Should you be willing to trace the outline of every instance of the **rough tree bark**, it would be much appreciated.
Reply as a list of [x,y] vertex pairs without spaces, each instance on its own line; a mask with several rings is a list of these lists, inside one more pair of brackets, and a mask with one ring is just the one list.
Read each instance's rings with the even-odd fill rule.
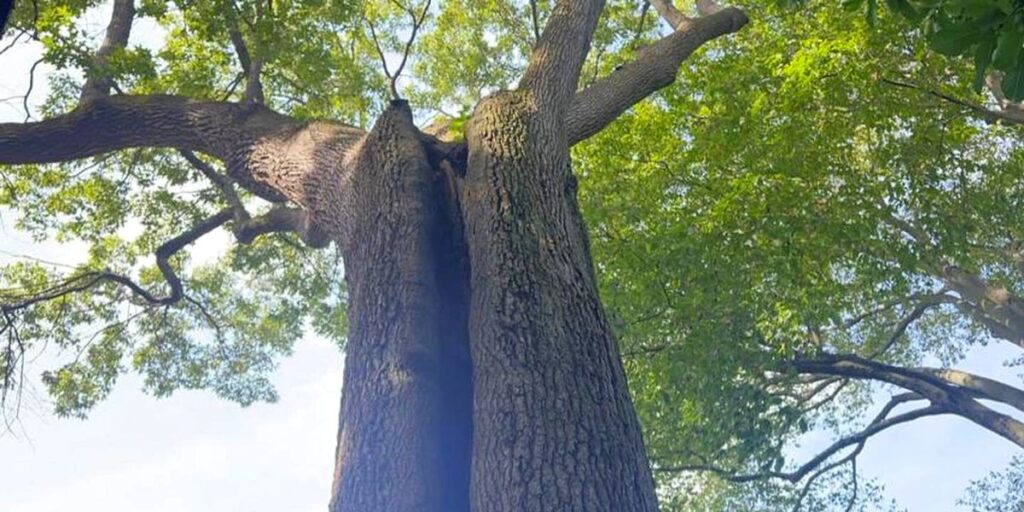
[[466,263],[453,236],[458,233],[448,191],[448,177],[432,163],[416,129],[408,105],[394,102],[330,181],[343,186],[327,186],[328,208],[339,221],[330,232],[344,255],[350,293],[349,314],[351,318],[331,506],[331,511],[414,510],[468,510],[471,410],[471,381],[466,326]]
[[[478,105],[469,123],[466,142],[444,143],[416,129],[408,104],[395,100],[369,132],[331,122],[300,122],[267,109],[254,96],[243,103],[201,102],[172,96],[107,96],[109,82],[92,82],[76,111],[37,123],[0,125],[0,164],[61,162],[132,147],[167,147],[202,152],[223,161],[236,184],[269,201],[295,205],[237,230],[247,238],[275,230],[299,230],[307,240],[332,239],[343,254],[349,288],[350,327],[331,503],[331,512],[535,512],[568,511],[647,512],[658,510],[654,485],[617,345],[601,304],[569,159],[570,146],[598,132],[628,108],[673,81],[680,63],[703,43],[740,29],[748,20],[737,8],[718,9],[698,18],[674,17],[674,32],[640,53],[636,60],[581,92],[577,82],[603,3],[589,0],[558,1],[517,90],[495,94]],[[120,28],[112,22],[111,40],[122,40]],[[132,2],[120,0],[126,14]]]

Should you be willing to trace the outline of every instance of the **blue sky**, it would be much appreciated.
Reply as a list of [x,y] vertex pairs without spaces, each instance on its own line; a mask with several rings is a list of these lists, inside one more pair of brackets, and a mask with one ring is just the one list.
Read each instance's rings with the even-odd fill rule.
[[[87,421],[54,418],[36,374],[28,389],[19,422],[13,433],[0,434],[0,512],[40,512],[74,510],[78,512],[243,511],[250,512],[325,511],[331,478],[343,358],[332,343],[312,338],[299,341],[295,354],[283,362],[275,378],[281,401],[242,408],[204,392],[181,392],[160,401],[142,393],[140,380],[132,375],[121,379],[109,399],[99,405]],[[950,511],[970,480],[1005,466],[1018,449],[1012,444],[959,418],[937,416],[895,428],[874,438],[861,455],[859,466],[865,476],[877,478],[889,495],[910,511]],[[14,229],[9,212],[0,211],[0,264],[20,254],[73,263],[80,248],[32,242],[28,236]],[[38,56],[38,47],[20,46],[0,57],[0,100],[24,93],[28,69]],[[1020,354],[1007,345],[994,344],[977,350],[959,367],[1011,383],[1020,383],[1019,371],[1002,366],[1002,362]],[[193,257],[200,260],[216,255],[228,241],[224,235],[193,248]],[[0,122],[23,121],[24,115],[20,101],[0,101]],[[813,435],[793,454],[806,457],[829,440],[826,436]],[[104,16],[100,13],[86,21],[87,28],[99,34]],[[42,101],[46,89],[37,86],[32,102]],[[141,29],[132,36],[153,39],[153,32]],[[37,85],[48,70],[43,65],[37,75]]]

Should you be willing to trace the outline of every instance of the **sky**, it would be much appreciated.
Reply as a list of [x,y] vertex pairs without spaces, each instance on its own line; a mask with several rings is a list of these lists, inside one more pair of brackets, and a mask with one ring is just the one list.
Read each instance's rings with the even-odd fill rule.
[[[87,420],[57,419],[37,378],[28,390],[15,431],[0,434],[0,512],[136,512],[191,511],[301,512],[325,510],[331,482],[343,359],[335,344],[311,336],[297,342],[294,355],[283,361],[274,378],[281,399],[275,404],[259,404],[244,408],[201,391],[180,391],[168,398],[156,399],[141,392],[141,380],[132,374],[121,378],[109,398],[98,405]],[[883,484],[887,495],[912,512],[957,511],[956,501],[970,481],[1005,466],[1018,450],[1014,445],[957,417],[931,417],[892,429],[871,439],[857,463],[864,475]],[[20,100],[5,100],[25,93],[28,71],[40,53],[36,46],[22,44],[0,57],[0,122],[21,122],[26,117]],[[11,213],[0,210],[0,265],[20,255],[74,263],[82,247],[33,242],[28,235],[15,229]],[[993,344],[973,352],[958,368],[1010,382],[1020,382],[1019,370],[1004,367],[1002,363],[1020,354],[1005,344]],[[193,259],[201,261],[222,252],[229,238],[222,234],[191,249]],[[812,435],[792,455],[804,460],[830,441],[827,435]],[[36,104],[45,97],[46,66],[40,66],[30,103]],[[152,43],[156,32],[144,26],[133,31],[133,43]],[[99,11],[84,22],[87,29],[99,35],[106,15]]]

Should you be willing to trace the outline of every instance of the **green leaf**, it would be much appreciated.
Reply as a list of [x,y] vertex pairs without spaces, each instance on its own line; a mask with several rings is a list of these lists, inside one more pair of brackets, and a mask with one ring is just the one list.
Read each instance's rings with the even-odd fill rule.
[[921,17],[921,13],[907,0],[886,0],[887,6],[893,11],[902,15],[912,21],[918,21]]
[[993,37],[988,37],[978,44],[974,57],[975,75],[973,86],[976,93],[980,93],[984,86],[988,67],[992,59],[994,49],[996,45],[996,39]]
[[1004,15],[998,3],[992,0],[961,0],[950,7],[958,8],[965,15],[969,17],[976,17],[981,18],[998,12],[998,15]]
[[939,30],[933,34],[930,40],[930,45],[932,49],[939,53],[951,56],[963,55],[973,44],[977,43],[981,36],[977,23],[961,23],[939,28]]
[[841,0],[841,7],[846,10],[852,12],[859,10],[864,3],[865,0]]
[[1024,46],[1024,32],[1013,26],[1005,26],[999,35],[992,59],[991,65],[999,70],[1008,71],[1017,61],[1022,49]]
[[1001,85],[1006,98],[1012,101],[1019,101],[1024,100],[1024,52],[1018,58],[1015,66],[1007,70]]

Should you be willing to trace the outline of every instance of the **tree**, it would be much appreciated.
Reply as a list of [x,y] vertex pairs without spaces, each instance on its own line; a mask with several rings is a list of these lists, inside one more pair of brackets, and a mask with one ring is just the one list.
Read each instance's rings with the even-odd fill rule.
[[[648,446],[661,480],[678,491],[673,510],[729,509],[700,503],[709,487],[734,503],[763,504],[769,496],[777,510],[829,510],[810,499],[833,470],[849,478],[859,455],[873,436],[895,427],[911,433],[921,418],[954,414],[1020,447],[1021,382],[967,372],[957,363],[988,343],[1020,348],[1013,311],[1019,302],[1021,270],[1013,248],[1020,238],[1021,174],[1020,132],[1010,104],[993,89],[973,92],[974,63],[931,52],[931,40],[906,20],[883,11],[872,22],[844,13],[827,3],[808,3],[797,13],[768,4],[747,8],[756,23],[719,54],[705,57],[681,75],[688,88],[668,89],[655,101],[637,107],[577,152],[583,199],[602,276],[602,291],[621,339]],[[835,441],[818,455],[794,460],[788,447],[814,429],[835,430]],[[842,511],[866,486],[852,477],[834,508]]]
[[[1020,345],[1020,107],[1001,90],[1002,70],[985,73],[985,89],[976,90],[975,46],[967,46],[967,59],[936,53],[934,28],[867,4],[868,17],[851,15],[828,3],[748,5],[754,24],[729,44],[687,57],[678,86],[661,89],[652,100],[620,107],[616,121],[595,134],[575,112],[580,100],[628,79],[673,26],[686,21],[670,4],[607,5],[592,37],[568,125],[590,136],[572,147],[573,173],[560,190],[579,193],[608,320],[618,339],[665,510],[873,510],[881,507],[879,489],[856,475],[857,458],[874,435],[938,414],[956,415],[1019,445],[1020,385],[956,368],[962,356],[988,342]],[[385,368],[393,356],[417,370],[445,367],[444,375],[413,394],[398,419],[359,416],[353,428],[378,420],[412,436],[393,448],[402,469],[413,460],[466,460],[467,398],[469,329],[463,330],[475,267],[469,236],[490,241],[492,233],[466,231],[464,206],[490,193],[469,186],[474,108],[491,91],[508,88],[526,72],[548,5],[452,2],[437,8],[393,4],[264,6],[191,3],[172,8],[140,3],[139,12],[169,27],[166,45],[108,47],[105,69],[73,23],[85,5],[42,4],[38,15],[22,5],[13,34],[46,42],[49,62],[94,72],[125,93],[74,109],[81,93],[73,74],[56,79],[46,112],[53,120],[113,104],[138,113],[137,94],[169,92],[206,100],[220,109],[194,126],[233,115],[266,147],[246,147],[241,164],[225,149],[227,165],[194,153],[137,148],[78,163],[3,168],[2,204],[20,211],[22,227],[42,236],[90,243],[89,262],[68,274],[32,261],[4,268],[5,299],[52,298],[20,307],[7,323],[6,389],[15,389],[24,352],[50,341],[70,352],[70,361],[44,376],[62,414],[85,415],[128,364],[146,376],[147,388],[161,396],[179,387],[206,388],[243,403],[274,398],[267,373],[305,326],[348,343],[349,358],[374,359]],[[340,149],[313,150],[335,135],[367,136],[318,118],[367,126],[401,90],[423,120],[431,110],[448,111],[416,137],[431,170],[426,199],[383,200],[369,206],[339,192],[326,203],[282,203],[279,191],[302,195],[289,186]],[[365,227],[393,225],[363,216],[364,210],[398,204],[412,209],[371,211],[397,226],[422,217],[430,249],[402,251],[424,257],[393,262],[398,277],[412,264],[438,269],[418,303],[424,312],[389,339],[398,348],[415,333],[436,332],[437,358],[369,346],[379,309],[364,313],[356,331],[356,288],[344,286],[333,253],[308,249],[339,238],[330,231],[364,226],[344,239],[374,240]],[[242,242],[214,265],[189,262],[186,246],[220,222]],[[372,247],[342,246],[350,286],[358,281],[353,265],[392,261],[397,236]],[[834,430],[835,442],[816,457],[793,461],[786,448],[812,428]],[[306,216],[332,202],[354,201],[345,222],[324,230]],[[334,169],[361,198],[403,193]],[[509,190],[508,197],[537,210],[559,188]],[[292,168],[277,155],[312,149],[311,167]],[[578,217],[571,207],[525,223],[527,227]],[[573,241],[576,267],[590,260],[581,236],[561,236]],[[971,495],[974,503],[1001,503],[990,485]],[[383,388],[357,388],[368,410]],[[391,280],[366,277],[362,289],[383,289]],[[144,135],[131,123],[116,123],[125,138]],[[446,489],[469,489],[457,467],[445,469],[459,484]],[[589,368],[585,349],[563,359]],[[539,238],[529,254],[546,256],[547,239]],[[383,301],[390,314],[417,308]],[[129,277],[155,252],[158,264]],[[476,249],[516,245],[502,238]],[[357,168],[385,167],[352,157]],[[537,352],[562,355],[563,343]],[[561,303],[563,297],[543,295],[543,304]],[[496,270],[486,280],[501,283],[505,274]],[[298,120],[272,115],[261,104]],[[529,300],[511,293],[509,305]],[[252,173],[276,165],[270,176]]]
[[[685,17],[668,4],[652,2],[675,29],[612,71],[579,87],[596,30],[636,19],[629,6],[580,1],[482,8],[529,13],[510,29],[532,26],[534,44],[509,58],[482,53],[470,71],[509,64],[522,70],[517,87],[484,95],[463,120],[464,140],[418,130],[409,101],[399,98],[398,80],[428,15],[436,17],[435,37],[477,5],[350,4],[327,2],[182,2],[173,5],[115,0],[103,43],[92,53],[73,22],[92,2],[20,2],[11,27],[46,44],[46,60],[62,69],[83,69],[84,84],[65,76],[43,121],[0,125],[0,164],[23,166],[5,170],[4,204],[22,209],[24,226],[90,241],[90,262],[59,277],[28,263],[6,268],[2,326],[4,391],[14,389],[27,347],[47,340],[78,349],[82,356],[43,377],[64,414],[80,414],[108,391],[128,354],[158,395],[180,387],[210,387],[243,403],[273,397],[262,374],[306,321],[329,333],[340,327],[336,313],[316,310],[342,294],[347,305],[346,362],[331,510],[656,510],[654,484],[615,338],[600,301],[584,224],[578,209],[569,148],[595,135],[634,104],[672,83],[682,62],[701,45],[746,25],[743,11],[703,3],[701,17]],[[245,247],[229,256],[230,271],[194,269],[187,276],[182,249],[225,225]],[[345,292],[323,272],[288,261],[333,243],[344,257]],[[168,42],[158,54],[127,44],[139,16],[153,17],[168,29]],[[142,208],[143,235],[129,244],[114,235],[134,208]],[[390,100],[341,91],[347,83],[390,91]],[[368,130],[342,121],[376,111],[381,112]],[[137,258],[152,251],[157,265],[132,277]],[[200,179],[210,186],[189,200],[181,187]],[[386,77],[370,74],[373,51],[379,55]],[[507,35],[474,22],[484,38]],[[248,286],[237,275],[262,271]],[[230,45],[240,72],[234,73],[226,51]],[[80,338],[85,327],[98,329],[90,339]],[[272,205],[253,216],[254,203]]]

